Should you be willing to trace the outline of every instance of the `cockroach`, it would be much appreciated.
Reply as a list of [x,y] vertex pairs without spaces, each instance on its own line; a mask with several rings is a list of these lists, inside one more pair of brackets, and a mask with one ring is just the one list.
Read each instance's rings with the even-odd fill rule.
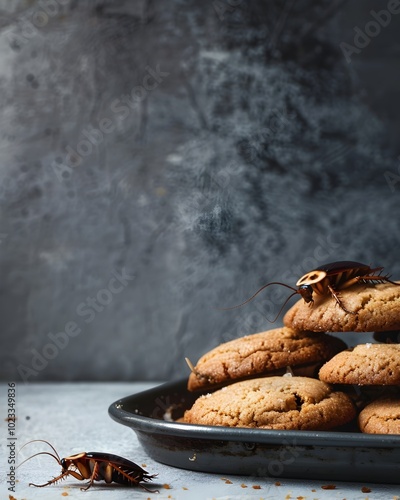
[[48,455],[55,459],[62,469],[61,474],[45,483],[39,485],[30,482],[28,486],[43,487],[54,484],[68,476],[72,476],[78,480],[89,480],[87,486],[80,489],[85,492],[93,485],[94,481],[100,481],[104,480],[107,484],[113,482],[129,486],[138,486],[147,491],[156,493],[158,490],[150,490],[140,483],[143,481],[149,481],[157,475],[151,475],[135,463],[120,456],[108,453],[90,452],[83,452],[61,459],[56,450],[48,441],[40,440],[33,440],[25,444],[21,449],[32,442],[42,442],[47,444],[54,452],[54,454],[46,451],[40,452],[33,455],[22,462],[18,467],[35,456],[42,455]]
[[372,268],[368,265],[357,262],[349,261],[338,261],[336,262],[324,264],[313,270],[308,272],[297,281],[296,285],[297,289],[281,282],[270,282],[263,286],[244,302],[236,306],[226,309],[232,309],[243,305],[249,302],[264,289],[271,285],[282,285],[294,291],[285,301],[278,314],[272,322],[276,321],[288,301],[296,294],[300,294],[304,301],[311,306],[314,304],[313,294],[321,296],[326,296],[331,295],[342,310],[349,314],[356,314],[356,312],[348,310],[341,300],[339,291],[350,287],[359,283],[369,284],[384,283],[390,283],[396,285],[400,284],[390,280],[388,275],[382,276],[383,267]]

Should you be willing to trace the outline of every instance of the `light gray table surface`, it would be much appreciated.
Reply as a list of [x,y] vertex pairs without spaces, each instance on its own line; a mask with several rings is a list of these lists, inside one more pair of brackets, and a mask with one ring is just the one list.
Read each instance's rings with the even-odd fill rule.
[[[7,418],[8,388],[7,383],[2,383],[0,392],[1,424],[0,468],[1,472],[1,500],[68,499],[82,499],[100,498],[107,500],[130,498],[179,499],[246,499],[357,500],[400,500],[400,487],[395,485],[335,482],[336,489],[330,490],[322,489],[328,482],[283,479],[277,483],[277,479],[242,476],[226,476],[187,471],[157,463],[146,455],[132,430],[113,421],[108,414],[108,406],[118,399],[158,385],[154,383],[65,383],[17,384],[15,396],[16,423],[15,430],[15,444],[17,451],[27,442],[34,439],[45,439],[52,443],[62,457],[85,451],[97,451],[117,454],[133,461],[147,470],[158,475],[151,486],[159,489],[159,493],[151,494],[138,488],[127,488],[112,484],[98,483],[85,492],[81,491],[82,483],[70,477],[57,484],[42,488],[29,487],[29,482],[43,483],[60,473],[60,467],[51,457],[44,455],[32,459],[17,469],[15,491],[8,491],[7,475],[10,471],[9,459],[11,451]],[[18,463],[36,452],[48,450],[43,443],[32,443],[19,451],[17,458]],[[363,486],[369,488],[370,492],[362,491]]]

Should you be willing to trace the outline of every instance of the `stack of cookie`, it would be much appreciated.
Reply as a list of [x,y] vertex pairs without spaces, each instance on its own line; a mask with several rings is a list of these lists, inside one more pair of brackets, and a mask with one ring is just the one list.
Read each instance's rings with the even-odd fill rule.
[[[189,362],[191,369],[187,387],[191,391],[206,391],[183,416],[182,421],[187,423],[268,429],[324,430],[339,428],[357,417],[362,432],[400,433],[400,344],[365,344],[350,351],[342,340],[325,332],[380,332],[400,329],[400,287],[392,284],[358,285],[342,291],[341,298],[353,315],[341,309],[332,297],[317,297],[312,308],[301,299],[284,316],[284,327],[244,337],[222,344],[200,358],[195,367]],[[375,385],[383,396],[359,411],[360,387]],[[383,395],[384,385],[396,388]]]
[[[400,343],[400,287],[390,283],[384,283],[373,285],[360,285],[341,291],[341,299],[353,314],[349,314],[342,310],[331,297],[323,298],[317,297],[312,310],[302,300],[295,304],[284,317],[284,323],[294,328],[306,328],[313,331],[338,332],[360,332],[360,343],[352,349],[337,354],[319,370],[319,379],[334,386],[338,385],[343,390],[347,387],[357,395],[356,401],[361,409],[358,419],[360,431],[367,433],[381,433],[400,434]],[[378,343],[362,342],[362,332],[374,332],[374,338],[391,343]]]

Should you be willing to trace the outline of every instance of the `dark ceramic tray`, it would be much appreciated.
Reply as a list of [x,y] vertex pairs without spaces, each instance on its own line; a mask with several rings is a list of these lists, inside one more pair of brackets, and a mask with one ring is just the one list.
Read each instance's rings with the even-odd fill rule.
[[353,430],[329,432],[319,431],[285,431],[203,426],[175,422],[200,394],[187,392],[185,380],[165,384],[114,402],[109,408],[110,417],[135,431],[141,444],[151,458],[167,465],[190,470],[223,474],[235,474],[279,478],[291,478],[352,481],[362,481],[398,484],[400,475],[400,435],[367,435]]

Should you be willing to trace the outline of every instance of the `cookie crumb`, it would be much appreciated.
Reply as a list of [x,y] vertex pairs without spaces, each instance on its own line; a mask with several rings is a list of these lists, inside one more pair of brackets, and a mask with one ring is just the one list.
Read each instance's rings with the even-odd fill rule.
[[361,492],[366,493],[370,493],[372,490],[368,487],[363,486],[361,489]]
[[[287,365],[285,374],[282,375],[285,377],[293,377],[294,375],[293,371],[289,365],[288,367]],[[290,350],[286,351],[290,353]]]
[[275,486],[281,486],[281,484],[278,480],[276,483],[275,481]]
[[257,490],[262,488],[261,487],[260,485],[259,485],[253,485],[252,488]]
[[171,489],[171,487],[168,483],[164,483],[166,484],[163,484],[163,488],[166,489]]
[[321,488],[325,490],[331,490],[336,489],[336,485],[330,484],[326,485],[322,485]]
[[68,496],[69,495],[68,492],[64,492],[60,494],[63,496]]
[[243,482],[241,485],[241,488],[247,488],[247,484],[246,486]]
[[225,482],[225,484],[233,484],[231,483],[233,482],[228,479],[226,479]]

